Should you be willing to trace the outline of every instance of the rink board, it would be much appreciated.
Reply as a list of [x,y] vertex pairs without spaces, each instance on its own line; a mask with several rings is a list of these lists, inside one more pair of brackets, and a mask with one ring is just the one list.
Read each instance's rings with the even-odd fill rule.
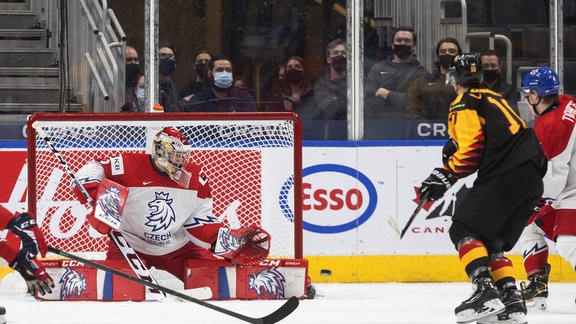
[[[386,214],[397,222],[402,229],[418,202],[416,193],[420,184],[434,168],[441,164],[441,148],[444,142],[439,140],[423,141],[329,141],[305,142],[303,153],[303,183],[304,255],[310,259],[310,275],[315,282],[451,281],[462,281],[466,279],[448,235],[454,208],[472,185],[474,176],[461,180],[446,194],[445,199],[425,206],[412,224],[404,237],[400,239],[386,221]],[[18,142],[1,142],[0,147],[0,158],[7,163],[0,173],[0,203],[12,210],[24,210],[26,197],[25,146]],[[552,281],[576,281],[568,266],[553,255],[551,262],[553,266]],[[282,187],[271,193],[272,203],[280,203]],[[523,273],[520,258],[514,258],[517,272]],[[321,269],[330,270],[331,276],[320,275]],[[520,251],[517,247],[513,252],[518,255]],[[551,253],[556,253],[552,246]]]

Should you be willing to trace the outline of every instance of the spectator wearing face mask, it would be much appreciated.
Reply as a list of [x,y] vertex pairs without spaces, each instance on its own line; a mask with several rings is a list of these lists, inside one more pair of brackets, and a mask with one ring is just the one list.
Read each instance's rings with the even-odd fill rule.
[[294,112],[301,116],[302,119],[313,119],[318,116],[311,110],[314,109],[313,100],[313,85],[306,79],[306,65],[304,59],[298,56],[292,56],[286,60],[284,67],[284,78],[280,84],[274,94],[271,102],[266,110],[271,111]]
[[452,101],[456,98],[456,94],[452,86],[446,84],[446,76],[449,66],[453,62],[456,55],[462,54],[461,48],[457,40],[453,38],[444,38],[437,43],[436,50],[437,59],[435,63],[435,68],[432,73],[428,73],[417,79],[407,91],[408,101],[407,111],[410,118],[423,119],[438,119],[447,120],[449,107]]
[[365,115],[367,119],[401,119],[406,118],[407,114],[406,110],[408,101],[406,92],[413,82],[428,72],[413,55],[414,48],[417,43],[417,38],[414,30],[410,27],[402,26],[395,29],[392,38],[392,44],[393,56],[380,63],[375,64],[370,70],[367,77],[365,87]]
[[125,103],[121,108],[121,112],[145,112],[145,78],[144,74],[138,74],[135,78],[136,85],[134,93],[134,99]]
[[333,120],[347,120],[347,82],[346,77],[347,51],[346,42],[341,39],[335,39],[328,44],[325,51],[327,67],[321,74],[316,82],[314,90],[314,98],[317,111],[321,114],[318,119]]
[[139,58],[138,53],[135,48],[130,46],[126,45],[125,50],[125,98],[124,102],[128,103],[134,101],[136,97],[136,89],[137,81],[136,77],[140,74]]
[[194,79],[184,88],[180,90],[179,94],[179,98],[189,102],[190,97],[193,95],[210,87],[207,76],[208,69],[208,65],[212,57],[212,56],[209,52],[205,50],[201,50],[195,57],[195,67],[194,65],[195,74]]
[[233,84],[233,67],[231,62],[227,57],[220,55],[214,55],[210,61],[207,76],[211,84],[210,88],[200,92],[191,97],[187,105],[184,106],[184,111],[191,112],[256,112],[256,106],[254,97],[246,91],[234,89]]
[[481,53],[481,59],[483,72],[483,81],[480,86],[482,88],[486,88],[498,93],[507,100],[511,107],[518,113],[517,103],[519,100],[519,92],[515,90],[513,86],[505,82],[501,75],[501,66],[499,57],[494,50],[488,50]]
[[172,112],[180,110],[178,103],[178,94],[175,86],[172,81],[171,76],[175,70],[176,66],[176,53],[174,47],[167,45],[159,47],[158,75],[159,81],[159,99],[160,103],[164,108],[164,112]]

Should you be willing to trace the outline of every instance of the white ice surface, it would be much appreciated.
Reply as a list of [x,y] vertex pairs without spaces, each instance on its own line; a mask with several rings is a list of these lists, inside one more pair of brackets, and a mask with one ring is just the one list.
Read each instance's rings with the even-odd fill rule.
[[[315,300],[303,300],[295,312],[279,323],[317,324],[322,323],[338,324],[369,323],[412,323],[416,324],[455,323],[454,308],[471,293],[471,285],[464,283],[435,283],[413,284],[386,283],[382,284],[315,284],[319,295]],[[0,304],[8,309],[6,317],[9,324],[47,324],[88,323],[101,324],[112,323],[135,324],[158,323],[182,324],[197,323],[243,323],[241,321],[207,308],[188,302],[40,302],[20,293],[0,291]],[[530,310],[528,316],[529,324],[576,324],[576,283],[551,283],[547,311],[538,311]],[[253,317],[264,316],[278,308],[284,301],[220,301],[213,304]]]

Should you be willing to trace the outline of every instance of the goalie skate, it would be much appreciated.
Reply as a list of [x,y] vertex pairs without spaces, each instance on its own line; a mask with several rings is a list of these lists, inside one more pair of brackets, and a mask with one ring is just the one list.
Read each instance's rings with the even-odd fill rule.
[[474,283],[474,291],[471,297],[466,300],[459,306],[455,310],[458,324],[470,323],[499,313],[505,310],[505,306],[499,298],[499,293],[488,276],[483,278],[477,278]]

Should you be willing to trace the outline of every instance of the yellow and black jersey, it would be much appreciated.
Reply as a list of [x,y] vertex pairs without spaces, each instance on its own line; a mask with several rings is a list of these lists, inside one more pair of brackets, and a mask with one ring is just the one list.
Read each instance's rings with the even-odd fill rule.
[[451,104],[448,119],[448,128],[449,134],[458,144],[458,150],[443,167],[448,170],[457,178],[465,177],[477,171],[479,176],[497,175],[535,158],[538,163],[543,163],[541,159],[543,155],[540,145],[533,130],[527,126],[505,99],[499,94],[487,89],[470,89],[456,98]]

